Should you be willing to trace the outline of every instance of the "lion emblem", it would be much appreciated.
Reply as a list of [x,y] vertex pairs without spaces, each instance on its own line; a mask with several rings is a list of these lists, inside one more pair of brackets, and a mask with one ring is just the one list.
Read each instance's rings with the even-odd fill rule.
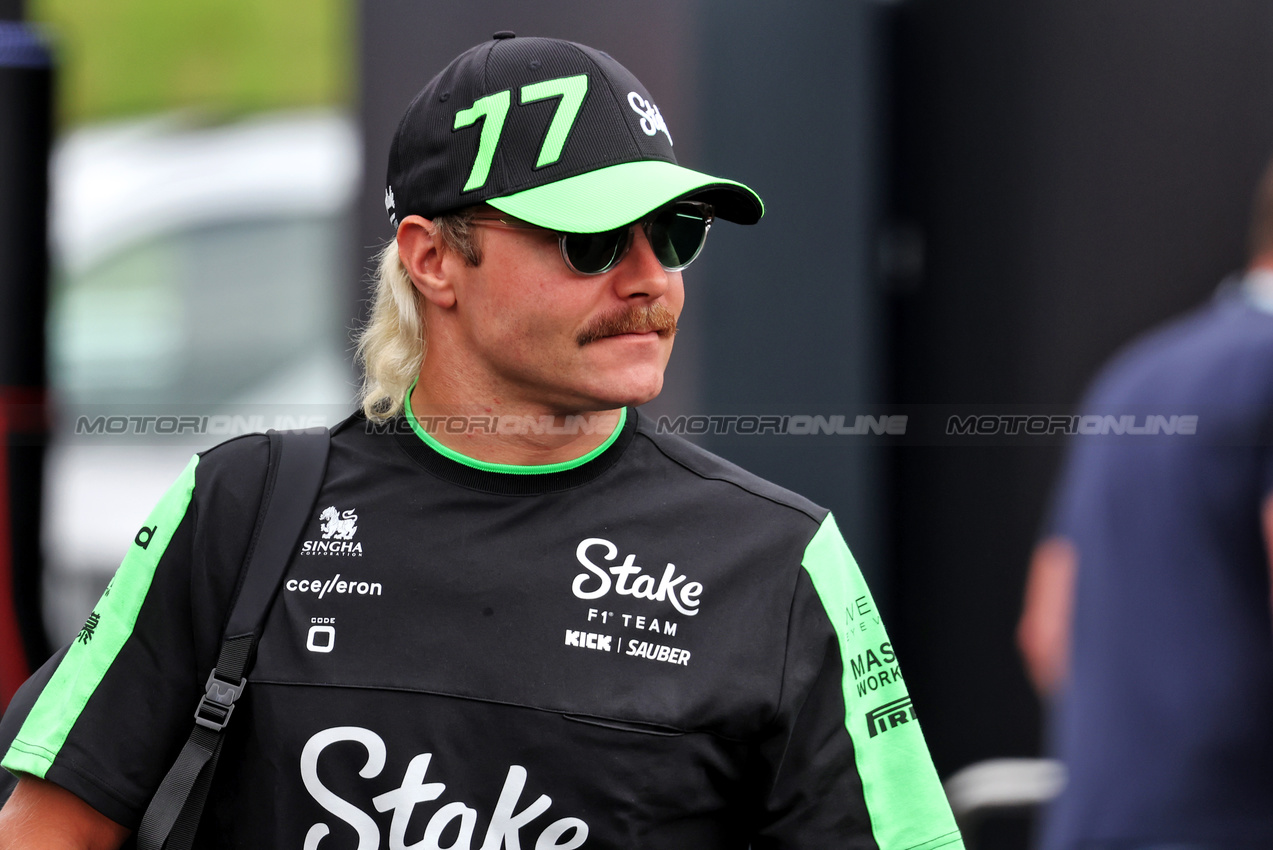
[[357,516],[353,509],[341,512],[334,506],[329,506],[320,514],[321,528],[321,535],[324,540],[332,539],[343,540],[348,540],[352,539],[357,529]]

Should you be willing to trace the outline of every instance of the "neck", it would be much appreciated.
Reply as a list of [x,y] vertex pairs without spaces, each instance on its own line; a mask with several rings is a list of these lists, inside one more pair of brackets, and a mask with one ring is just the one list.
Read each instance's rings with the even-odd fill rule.
[[440,387],[425,380],[423,371],[407,401],[419,426],[442,445],[471,459],[491,463],[521,466],[536,466],[568,462],[582,457],[605,443],[615,431],[621,420],[622,409],[563,411],[542,404],[512,402],[495,398],[463,401],[449,393],[445,384]]

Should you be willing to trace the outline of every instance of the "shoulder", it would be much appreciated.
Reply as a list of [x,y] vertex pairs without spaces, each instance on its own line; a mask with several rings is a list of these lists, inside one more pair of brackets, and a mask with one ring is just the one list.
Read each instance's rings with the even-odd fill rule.
[[1224,389],[1216,380],[1219,375],[1231,375],[1235,370],[1249,377],[1266,376],[1273,371],[1273,318],[1251,306],[1235,290],[1221,293],[1207,303],[1139,335],[1116,352],[1101,369],[1090,385],[1086,397],[1086,402],[1099,404],[1133,400],[1149,389],[1171,387],[1181,391],[1194,387],[1208,396]]
[[746,495],[757,509],[790,515],[794,521],[804,517],[817,528],[829,511],[806,498],[758,476],[722,458],[675,435],[658,433],[655,422],[648,416],[639,416],[636,439],[644,441],[664,458],[693,478],[705,482],[717,482]]
[[[265,433],[251,433],[235,437],[197,454],[195,461],[195,503],[206,505],[209,500],[228,501],[253,509],[258,506],[265,489],[271,461],[271,437]],[[359,411],[328,429],[333,446],[339,444],[347,448],[357,443],[367,432],[365,417]]]
[[[232,438],[197,454],[196,490],[219,490],[234,493],[244,492],[260,494],[264,487],[271,459],[270,436],[265,433],[249,433]],[[347,442],[366,429],[357,427],[366,422],[359,411],[332,427],[330,433],[333,441]]]
[[268,463],[269,437],[263,433],[251,433],[235,437],[198,453],[201,467],[224,469]]
[[266,434],[255,433],[239,436],[199,453],[195,470],[195,497],[202,504],[215,497],[257,503],[264,488],[269,462],[269,438]]

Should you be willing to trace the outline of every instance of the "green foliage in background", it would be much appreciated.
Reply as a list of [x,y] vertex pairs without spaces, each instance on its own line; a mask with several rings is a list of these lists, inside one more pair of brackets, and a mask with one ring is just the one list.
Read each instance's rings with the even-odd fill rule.
[[28,18],[45,23],[53,32],[59,60],[59,115],[63,126],[172,109],[199,108],[221,118],[259,110],[348,104],[351,97],[355,33],[353,0],[29,0]]

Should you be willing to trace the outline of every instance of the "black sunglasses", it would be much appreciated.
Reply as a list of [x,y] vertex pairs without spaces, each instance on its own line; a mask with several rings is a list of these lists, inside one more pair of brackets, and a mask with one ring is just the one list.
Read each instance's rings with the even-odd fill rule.
[[[636,224],[642,228],[660,265],[667,271],[679,271],[690,265],[701,251],[713,221],[713,209],[710,204],[693,201],[678,201],[656,210]],[[476,224],[523,229],[546,230],[557,233],[561,254],[568,267],[581,275],[597,275],[611,270],[622,261],[633,243],[633,224],[601,233],[573,233],[552,231],[530,223],[500,215],[477,214],[471,221]]]

